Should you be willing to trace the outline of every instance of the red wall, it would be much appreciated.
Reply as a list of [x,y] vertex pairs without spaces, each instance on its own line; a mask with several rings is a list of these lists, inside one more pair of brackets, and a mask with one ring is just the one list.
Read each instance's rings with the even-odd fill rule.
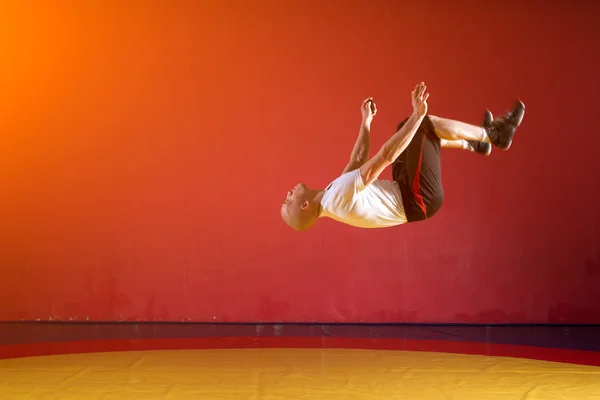
[[[97,2],[94,8],[74,2],[4,4],[0,20],[0,188],[0,319],[246,321],[568,322],[600,322],[599,138],[597,111],[600,7],[591,2],[505,2],[493,6],[466,3],[373,1],[306,3],[221,1],[209,6],[195,1]],[[527,114],[512,149],[487,158],[452,149],[443,153],[446,202],[441,212],[427,223],[377,230],[359,230],[322,219],[312,231],[299,234],[284,226],[278,210],[287,189],[301,179],[312,186],[324,186],[344,169],[360,123],[360,101],[374,95],[380,110],[373,127],[373,151],[385,141],[410,109],[410,90],[422,79],[428,84],[430,113],[480,124],[486,106],[500,115],[519,97],[527,104]]]

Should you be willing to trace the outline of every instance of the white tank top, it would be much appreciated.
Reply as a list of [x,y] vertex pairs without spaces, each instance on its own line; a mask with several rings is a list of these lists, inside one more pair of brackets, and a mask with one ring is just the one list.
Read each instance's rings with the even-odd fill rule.
[[407,221],[405,214],[400,190],[396,182],[384,180],[376,180],[365,188],[359,168],[342,175],[333,181],[326,189],[321,201],[322,210],[321,217],[328,217],[340,222],[360,228],[377,228],[388,227],[406,223]]

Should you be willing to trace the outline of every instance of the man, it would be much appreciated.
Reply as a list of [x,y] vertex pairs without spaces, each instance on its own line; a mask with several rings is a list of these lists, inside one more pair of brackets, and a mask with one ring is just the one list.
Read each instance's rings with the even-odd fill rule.
[[[486,111],[483,126],[477,126],[428,114],[426,86],[422,81],[411,94],[413,114],[398,125],[397,131],[373,157],[369,159],[369,143],[370,127],[377,110],[372,98],[365,99],[361,108],[363,120],[349,163],[339,177],[331,182],[325,190],[317,190],[300,183],[288,192],[281,208],[281,215],[286,224],[298,231],[303,231],[311,227],[320,217],[328,217],[343,223],[362,228],[375,228],[388,227],[425,220],[434,216],[442,206],[444,195],[441,177],[440,151],[441,147],[463,149],[485,155],[489,155],[493,146],[507,151],[512,143],[515,132],[524,117],[525,105],[519,100],[513,110],[495,121],[490,111]],[[392,164],[393,181],[377,179],[383,170]]]

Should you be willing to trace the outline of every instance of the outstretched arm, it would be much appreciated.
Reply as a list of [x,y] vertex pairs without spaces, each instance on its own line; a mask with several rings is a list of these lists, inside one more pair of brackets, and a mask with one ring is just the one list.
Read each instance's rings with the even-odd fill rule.
[[412,93],[413,112],[404,126],[389,139],[381,148],[376,155],[360,167],[360,171],[364,186],[367,186],[377,179],[383,170],[395,161],[395,160],[408,146],[415,134],[422,121],[427,113],[427,105],[426,101],[429,95],[425,93],[426,87],[424,83],[420,83]]
[[350,159],[342,174],[359,168],[368,160],[370,151],[370,135],[371,125],[373,118],[377,112],[376,106],[372,98],[368,98],[363,101],[361,106],[362,120],[357,139],[354,146]]

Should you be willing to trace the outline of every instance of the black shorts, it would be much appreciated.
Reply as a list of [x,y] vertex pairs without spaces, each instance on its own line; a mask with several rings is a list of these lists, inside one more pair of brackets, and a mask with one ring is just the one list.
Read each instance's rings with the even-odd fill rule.
[[[444,198],[441,176],[440,140],[436,134],[430,118],[426,115],[411,142],[405,150],[392,164],[393,179],[398,183],[402,194],[402,198],[407,219],[409,223],[424,220],[432,217],[441,208]],[[407,122],[408,117],[398,125],[398,130]]]

